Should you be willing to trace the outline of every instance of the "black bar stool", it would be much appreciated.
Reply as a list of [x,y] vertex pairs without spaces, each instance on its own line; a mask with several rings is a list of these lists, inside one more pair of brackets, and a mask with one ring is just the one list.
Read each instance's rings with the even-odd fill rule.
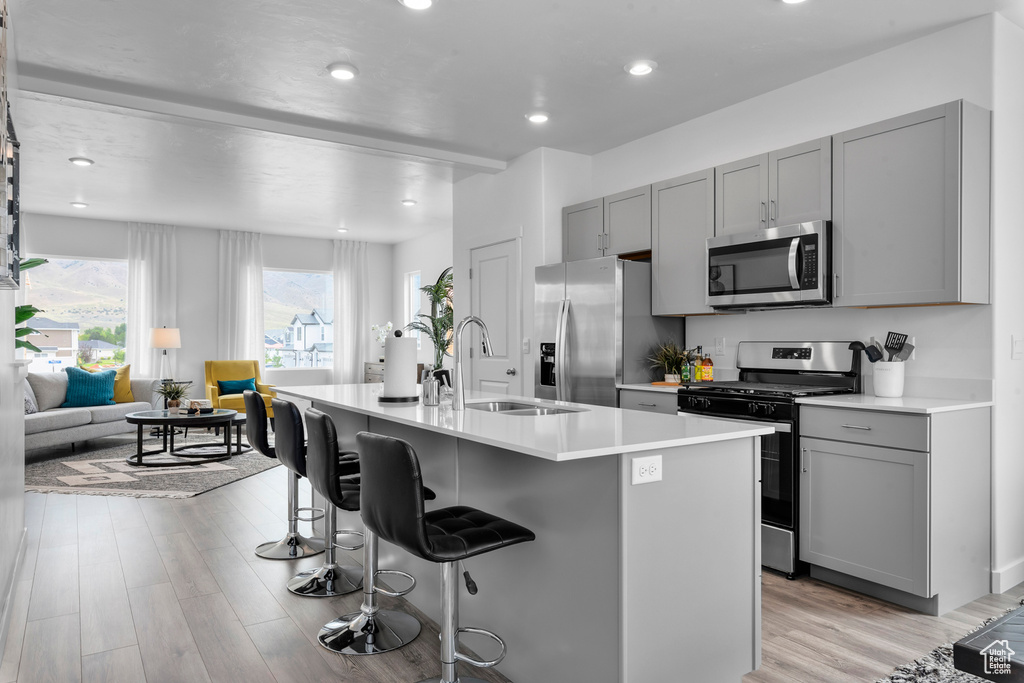
[[[289,475],[287,496],[288,512],[288,531],[285,537],[278,541],[270,541],[260,544],[255,550],[255,554],[262,558],[276,560],[289,560],[323,553],[325,549],[323,538],[307,538],[298,532],[298,521],[313,521],[322,518],[315,514],[308,517],[300,517],[303,512],[318,513],[323,512],[317,508],[300,508],[298,490],[301,475],[289,467]],[[243,391],[243,398],[246,408],[246,433],[249,444],[264,456],[277,459],[276,449],[269,445],[267,426],[268,419],[265,403],[260,395],[252,391]]]
[[[293,403],[282,399],[271,398],[276,421],[276,450],[279,460],[293,472],[303,477],[308,477],[314,489],[326,497],[323,517],[325,521],[325,558],[321,567],[303,571],[288,581],[287,587],[293,593],[313,597],[327,597],[346,594],[359,589],[363,569],[355,565],[339,567],[336,562],[336,505],[318,484],[329,467],[335,477],[357,474],[359,470],[358,457],[354,452],[338,452],[336,440],[331,451],[320,450],[320,445],[310,447],[317,448],[316,459],[318,466],[314,474],[308,471],[307,453],[301,413]],[[358,494],[358,479],[354,488]]]
[[[425,512],[419,461],[412,447],[405,441],[361,431],[357,436],[361,475],[361,514],[368,538],[373,533],[421,558],[441,565],[441,675],[422,683],[484,683],[481,679],[458,677],[457,662],[463,661],[477,667],[494,667],[505,657],[506,649],[504,641],[492,632],[477,628],[459,627],[458,610],[458,563],[462,560],[507,546],[536,539],[533,532],[509,521],[467,506],[455,506]],[[501,654],[494,660],[478,661],[458,651],[458,634],[467,632],[488,636],[501,645]]]
[[[359,611],[341,616],[325,625],[317,637],[322,646],[334,652],[349,655],[377,654],[396,649],[414,640],[421,630],[421,624],[415,617],[402,611],[380,609],[377,603],[378,592],[393,597],[405,596],[415,588],[415,578],[405,572],[378,569],[377,535],[368,527],[364,529],[362,584],[363,588],[363,600]],[[318,447],[328,452],[337,444],[337,429],[329,416],[318,410],[311,408],[306,410],[306,422],[309,433],[310,452],[314,453]],[[407,590],[395,592],[383,588],[375,582],[378,575],[403,576],[412,582]],[[420,486],[420,496],[427,499],[436,498],[435,493]],[[357,510],[361,496],[361,490],[357,494]],[[311,479],[316,487],[316,479]],[[345,504],[351,503],[347,497]]]

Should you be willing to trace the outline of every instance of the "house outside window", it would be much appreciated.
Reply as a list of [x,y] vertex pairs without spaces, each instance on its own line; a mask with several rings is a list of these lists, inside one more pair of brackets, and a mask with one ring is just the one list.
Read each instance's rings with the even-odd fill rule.
[[267,368],[333,367],[333,277],[331,273],[264,269],[264,282],[265,356]]

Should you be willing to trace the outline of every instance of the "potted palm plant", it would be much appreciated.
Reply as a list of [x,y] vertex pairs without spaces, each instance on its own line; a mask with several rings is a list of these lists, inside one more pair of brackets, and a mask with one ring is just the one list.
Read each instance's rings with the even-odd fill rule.
[[166,382],[160,384],[155,390],[156,393],[164,398],[167,402],[167,407],[170,414],[176,414],[180,411],[181,400],[186,397],[189,390],[189,384],[177,382]]
[[433,368],[435,373],[441,370],[446,356],[451,356],[450,350],[453,327],[452,289],[453,284],[452,268],[447,268],[434,284],[421,287],[421,291],[427,294],[431,304],[431,313],[417,313],[418,320],[406,324],[405,329],[418,331],[430,340],[434,349],[434,361]]
[[687,352],[670,339],[666,342],[661,343],[653,349],[648,359],[651,369],[664,371],[664,382],[680,383],[682,368],[687,359]]

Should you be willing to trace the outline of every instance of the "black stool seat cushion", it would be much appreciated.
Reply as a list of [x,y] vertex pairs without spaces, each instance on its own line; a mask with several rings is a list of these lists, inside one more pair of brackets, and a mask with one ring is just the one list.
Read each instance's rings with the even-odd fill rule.
[[247,418],[245,423],[246,435],[250,445],[258,452],[267,457],[272,458],[277,458],[274,447],[270,446],[267,430],[267,415],[266,406],[262,396],[253,391],[243,391],[243,398],[246,409]]
[[454,506],[424,513],[424,519],[428,545],[434,562],[456,561],[495,550],[508,545],[535,540],[535,534],[528,529],[504,519],[468,506]]
[[534,534],[526,528],[474,508],[457,506],[426,512],[423,505],[427,493],[422,485],[422,476],[417,455],[410,445],[401,439],[361,431],[356,437],[360,454],[361,516],[365,525],[380,537],[428,561],[440,563],[456,561],[517,543],[534,540]]
[[351,476],[349,477],[341,477],[336,479],[334,489],[327,497],[339,508],[348,511],[358,511],[360,507],[360,480],[358,476]]

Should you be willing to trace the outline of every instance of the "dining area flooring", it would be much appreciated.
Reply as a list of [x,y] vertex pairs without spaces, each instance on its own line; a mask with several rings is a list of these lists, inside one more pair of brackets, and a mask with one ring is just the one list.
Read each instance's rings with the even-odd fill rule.
[[[344,657],[321,648],[315,640],[321,626],[340,615],[358,610],[362,592],[334,598],[309,598],[291,594],[284,585],[298,571],[322,564],[322,555],[291,561],[271,561],[257,557],[252,550],[261,542],[282,537],[286,529],[286,469],[278,467],[191,498],[173,499],[26,493],[27,548],[15,588],[10,629],[0,664],[0,683],[77,682],[93,683],[285,682],[408,683],[440,674],[438,627],[406,601],[380,596],[382,608],[399,606],[417,615],[425,626],[414,643],[395,651],[374,656]],[[763,663],[741,683],[848,683],[878,679],[945,642],[956,640],[986,619],[1017,605],[1024,594],[1024,583],[1003,594],[986,596],[941,617],[931,617],[804,577],[792,582],[766,570],[763,579]],[[493,683],[510,683],[498,670],[474,669],[463,672]],[[309,505],[309,485],[301,482],[302,505]],[[359,565],[359,553],[338,553]],[[677,681],[690,682],[681,666]],[[340,512],[339,527],[352,526]]]

